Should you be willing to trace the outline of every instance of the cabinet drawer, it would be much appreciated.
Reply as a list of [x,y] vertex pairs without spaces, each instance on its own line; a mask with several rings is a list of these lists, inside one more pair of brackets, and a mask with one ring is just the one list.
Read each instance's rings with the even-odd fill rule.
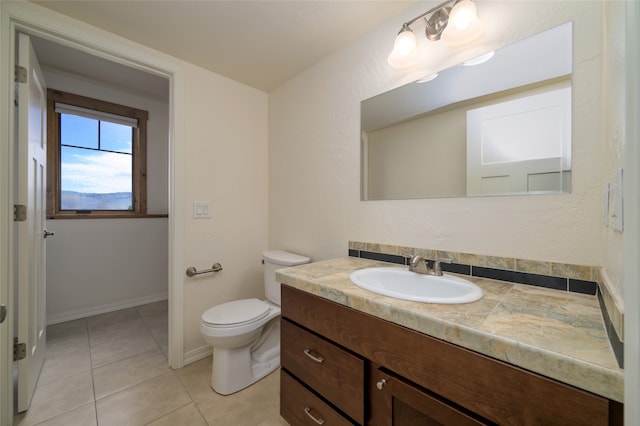
[[295,376],[360,424],[364,424],[364,400],[365,366],[363,360],[326,340],[309,332],[289,321],[284,318],[281,322],[281,365]]
[[313,426],[321,425],[328,426],[351,426],[353,424],[289,375],[286,371],[281,370],[281,403],[280,410],[281,414],[291,425],[300,426],[308,425]]

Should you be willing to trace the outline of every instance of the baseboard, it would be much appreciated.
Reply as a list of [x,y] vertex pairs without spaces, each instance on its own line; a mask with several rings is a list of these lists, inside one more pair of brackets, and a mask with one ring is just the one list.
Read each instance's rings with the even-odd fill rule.
[[208,357],[212,356],[213,350],[212,352],[212,347],[208,345],[205,345],[190,351],[184,353],[184,364],[185,366],[192,363]]
[[160,301],[169,299],[167,292],[154,295],[113,303],[75,310],[49,316],[47,316],[47,325],[51,325],[83,318],[115,311]]

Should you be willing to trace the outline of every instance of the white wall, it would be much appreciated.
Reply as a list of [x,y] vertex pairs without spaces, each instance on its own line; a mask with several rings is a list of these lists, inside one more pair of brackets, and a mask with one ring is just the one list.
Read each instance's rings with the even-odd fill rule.
[[[602,3],[588,1],[480,1],[475,4],[486,28],[485,39],[468,49],[450,51],[440,43],[430,43],[427,63],[412,72],[393,71],[385,61],[401,23],[425,11],[425,3],[414,5],[368,34],[290,80],[270,94],[270,181],[270,246],[303,252],[316,260],[345,255],[349,239],[520,258],[597,265],[602,261],[601,179],[602,172],[601,111]],[[359,105],[360,101],[416,78],[569,21],[574,21],[573,185],[571,194],[533,196],[361,202],[359,194]]]
[[[93,219],[89,220],[65,219],[47,220],[47,228],[57,234],[47,241],[47,323],[54,323],[159,300],[166,299],[168,294],[168,226],[166,218],[148,219]],[[67,73],[45,68],[45,78],[49,88],[55,89],[142,109],[149,112],[147,143],[148,213],[166,214],[168,210],[168,114],[169,108],[167,102],[137,95],[133,92]]]
[[[202,339],[199,328],[202,313],[216,304],[243,297],[264,297],[261,259],[261,252],[267,248],[267,207],[268,203],[267,184],[267,94],[192,65],[185,64],[185,96],[184,103],[186,110],[185,161],[185,182],[178,190],[183,191],[184,203],[184,271],[189,266],[207,270],[214,262],[220,262],[224,268],[221,272],[190,278],[184,277],[184,343],[188,361],[199,356],[193,352],[208,348]],[[212,219],[192,219],[192,201],[203,200],[212,201]]]
[[[602,153],[604,160],[604,172],[602,178],[602,192],[607,182],[615,184],[618,169],[624,167],[625,147],[625,102],[626,98],[625,71],[625,2],[608,1],[606,5],[604,24],[603,75],[602,101],[604,116],[604,121]],[[616,288],[620,299],[624,299],[623,233],[616,230],[611,227],[605,227],[604,233],[603,256],[603,261],[610,284]]]
[[145,219],[86,220],[82,219],[49,221],[48,228],[55,231],[56,235],[47,240],[47,323],[55,323],[137,305],[167,298],[168,282],[167,275],[167,218]]

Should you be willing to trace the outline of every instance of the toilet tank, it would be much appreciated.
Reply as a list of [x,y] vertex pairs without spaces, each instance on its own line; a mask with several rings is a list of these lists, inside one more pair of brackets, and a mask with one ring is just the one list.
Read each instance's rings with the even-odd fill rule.
[[266,251],[262,253],[264,264],[264,280],[265,292],[267,299],[280,306],[281,300],[280,283],[276,281],[275,274],[276,270],[292,266],[309,263],[311,258],[280,250],[273,250],[271,251]]

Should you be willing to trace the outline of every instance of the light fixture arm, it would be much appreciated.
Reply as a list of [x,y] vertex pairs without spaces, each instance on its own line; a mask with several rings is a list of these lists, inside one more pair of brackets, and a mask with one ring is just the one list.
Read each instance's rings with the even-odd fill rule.
[[435,41],[440,39],[442,33],[448,24],[449,16],[452,7],[444,6],[437,10],[428,18],[426,16],[423,18],[425,22],[425,34],[427,38],[432,41]]
[[424,17],[426,22],[430,21],[425,17],[441,9],[443,9],[450,5],[449,8],[454,6],[461,0],[448,0],[432,8],[426,12],[408,21],[403,24],[403,28],[408,27],[416,22]]

